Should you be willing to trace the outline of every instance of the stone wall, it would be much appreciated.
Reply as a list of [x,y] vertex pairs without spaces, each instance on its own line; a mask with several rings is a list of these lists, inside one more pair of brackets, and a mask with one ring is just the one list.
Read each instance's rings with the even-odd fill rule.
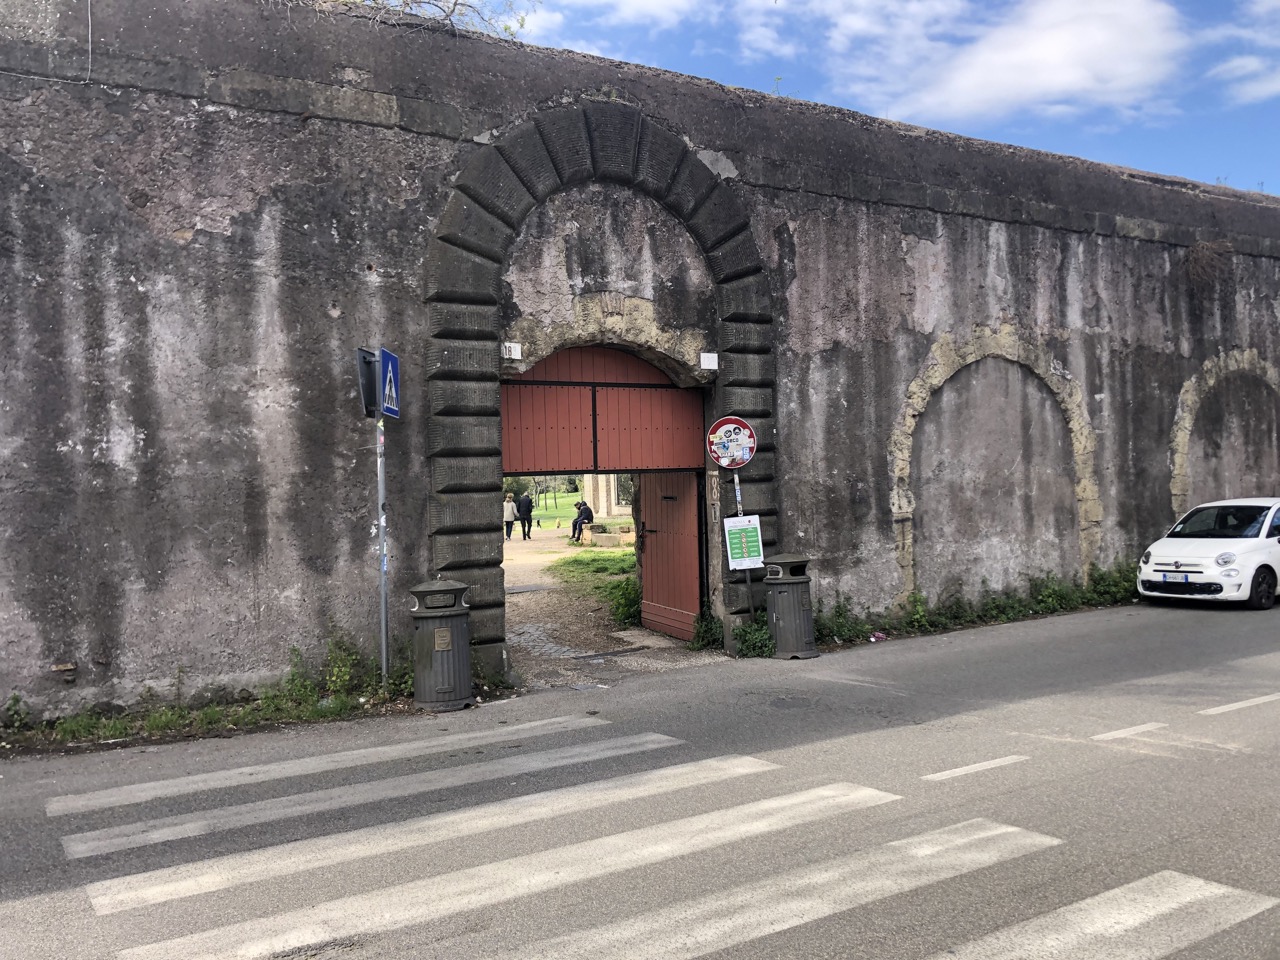
[[[705,385],[714,412],[743,411],[760,421],[767,443],[747,487],[773,545],[813,554],[817,594],[882,608],[918,588],[934,598],[1132,556],[1183,506],[1212,495],[1278,492],[1280,200],[980,142],[586,56],[244,0],[94,0],[92,73],[85,5],[71,0],[0,0],[0,71],[0,106],[0,334],[3,344],[0,588],[0,684],[50,708],[135,697],[146,687],[250,686],[285,670],[291,646],[314,658],[335,629],[371,640],[376,629],[372,424],[358,415],[353,348],[386,344],[402,355],[404,420],[388,427],[393,597],[440,569],[476,582],[481,639],[501,641],[503,593],[496,524],[483,513],[498,476],[494,431],[500,341],[524,343],[524,367],[564,346],[606,342],[634,348],[685,385]],[[720,610],[745,609],[743,586],[717,573],[710,578]],[[717,374],[697,366],[702,351],[721,354]],[[708,477],[712,505],[733,494]]]

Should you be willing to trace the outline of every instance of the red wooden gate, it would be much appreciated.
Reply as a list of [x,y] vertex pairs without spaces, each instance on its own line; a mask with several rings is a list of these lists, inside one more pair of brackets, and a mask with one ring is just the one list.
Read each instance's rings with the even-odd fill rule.
[[640,503],[641,535],[639,540],[642,593],[641,615],[644,626],[687,641],[693,638],[694,626],[700,607],[700,570],[697,474],[685,472],[649,474],[640,477],[637,492]]
[[664,373],[641,359],[619,350],[587,346],[561,351],[535,365],[530,371],[502,384],[503,472],[518,475],[587,472],[632,472],[648,470],[703,469],[705,460],[702,394],[698,390],[677,388]]
[[[698,500],[698,474],[688,471],[703,470],[706,458],[702,392],[678,388],[663,372],[637,357],[613,348],[588,347],[563,350],[537,364],[527,372],[502,384],[503,472],[518,475],[592,472],[641,473],[637,491],[644,534],[639,540],[642,592],[642,622],[651,629],[690,640],[700,607],[700,568]],[[650,473],[646,471],[687,471],[681,473]]]

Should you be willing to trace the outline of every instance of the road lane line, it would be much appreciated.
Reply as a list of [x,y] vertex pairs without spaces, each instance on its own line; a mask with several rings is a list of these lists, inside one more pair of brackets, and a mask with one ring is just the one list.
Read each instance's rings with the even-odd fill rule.
[[1169,724],[1156,722],[1127,728],[1093,736],[1089,739],[1096,741],[1105,741],[1127,737],[1150,731],[1167,727]]
[[1280,693],[1277,693],[1248,700],[1198,711],[1199,715],[1216,715],[1275,701],[1280,700]]
[[852,784],[831,785],[681,819],[378,890],[264,918],[248,921],[120,952],[120,960],[253,960],[342,939],[424,924],[460,912],[474,910],[694,854],[900,799],[894,795]]
[[1051,957],[1055,960],[1159,960],[1277,905],[1280,901],[1171,871],[1165,871],[995,932],[962,946],[935,955],[927,960],[1025,960],[1029,957]]
[[244,767],[51,798],[47,801],[46,812],[49,817],[92,811],[216,789],[253,784],[352,767],[431,755],[467,748],[606,725],[609,721],[587,716],[565,716],[490,730],[442,736],[434,739],[395,744]]
[[837,858],[609,925],[523,947],[500,956],[508,960],[634,960],[640,943],[645,960],[687,960],[734,947],[860,906],[1056,846],[1063,841],[981,818]]
[[1014,755],[998,759],[983,762],[924,776],[920,779],[928,781],[939,781],[1000,767],[1030,759],[1026,756]]
[[89,884],[84,888],[97,914],[103,915],[372,857],[381,857],[454,839],[526,824],[776,769],[778,765],[750,757],[726,756],[533,794],[404,821],[293,842]]
[[555,749],[411,775],[339,787],[122,825],[61,838],[67,858],[74,859],[312,814],[346,808],[505,777],[675,746],[684,741],[656,734],[647,734]]

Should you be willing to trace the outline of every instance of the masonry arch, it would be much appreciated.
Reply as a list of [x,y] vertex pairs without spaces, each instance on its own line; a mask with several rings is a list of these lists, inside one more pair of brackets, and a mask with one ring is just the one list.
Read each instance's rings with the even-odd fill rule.
[[[673,213],[693,237],[715,284],[715,343],[706,345],[718,356],[714,402],[717,412],[751,417],[760,424],[761,452],[743,473],[744,498],[762,515],[766,543],[776,543],[776,498],[774,486],[775,361],[772,348],[774,311],[769,282],[753,238],[748,217],[731,185],[714,174],[685,141],[631,105],[615,100],[587,100],[579,104],[546,110],[472,153],[457,178],[428,248],[426,286],[430,335],[426,365],[429,417],[426,452],[430,463],[428,521],[433,572],[474,585],[471,593],[473,643],[497,646],[505,637],[501,526],[491,505],[501,486],[501,280],[512,244],[529,212],[559,191],[594,181],[618,184],[646,193]],[[723,595],[730,613],[746,606],[726,577]],[[570,344],[549,343],[541,348],[547,354]]]
[[917,507],[911,489],[912,459],[916,428],[932,397],[954,374],[984,358],[1001,358],[1023,366],[1037,376],[1052,393],[1062,411],[1071,440],[1080,555],[1084,574],[1097,558],[1100,541],[1102,512],[1095,466],[1096,441],[1080,386],[1041,343],[1024,339],[1015,326],[1006,323],[995,329],[982,327],[961,343],[946,333],[935,342],[925,363],[909,386],[889,441],[890,498],[895,534],[896,555],[901,577],[900,602],[916,589],[914,520]]
[[[1180,392],[1170,443],[1171,482],[1170,487],[1172,509],[1175,517],[1180,516],[1192,507],[1192,446],[1194,429],[1202,407],[1213,391],[1229,377],[1246,376],[1265,384],[1276,397],[1280,397],[1280,369],[1262,357],[1256,349],[1228,351],[1211,358],[1183,386]],[[1270,490],[1258,490],[1255,495],[1269,495]],[[1238,495],[1224,491],[1223,496]]]

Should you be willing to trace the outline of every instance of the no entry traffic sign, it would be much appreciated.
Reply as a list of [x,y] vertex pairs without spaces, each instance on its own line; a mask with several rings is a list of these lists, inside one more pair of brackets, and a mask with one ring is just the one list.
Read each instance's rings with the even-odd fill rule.
[[756,452],[757,440],[753,429],[744,419],[731,416],[718,419],[708,431],[707,444],[710,457],[719,467],[735,470],[746,465]]

